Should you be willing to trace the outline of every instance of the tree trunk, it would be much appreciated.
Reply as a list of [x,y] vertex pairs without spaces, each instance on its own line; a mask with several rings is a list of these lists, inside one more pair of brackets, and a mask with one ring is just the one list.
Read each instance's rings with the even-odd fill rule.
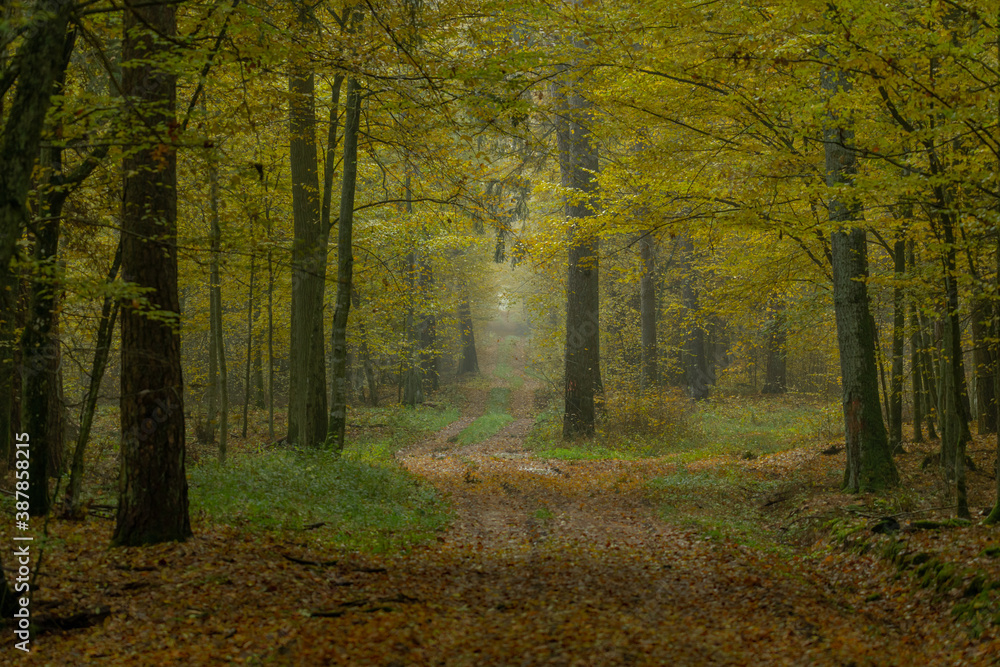
[[104,297],[95,345],[95,350],[90,377],[80,414],[80,426],[73,454],[69,482],[66,493],[67,515],[71,517],[78,517],[85,458],[85,452],[91,430],[100,388],[106,367],[120,304],[110,296],[110,286],[117,277],[122,257],[122,240],[119,241],[106,281],[109,291]]
[[315,134],[316,130],[314,76],[311,71],[296,69],[289,75],[290,105],[290,152],[294,230],[292,253],[293,282],[292,287],[289,402],[288,415],[288,441],[293,444],[312,447],[321,445],[326,441],[327,427],[325,351],[323,312],[323,294],[325,282],[327,230],[323,229],[319,199],[318,160]]
[[68,17],[77,5],[69,0],[40,0],[33,10],[36,16],[26,31],[20,46],[8,64],[6,71],[16,71],[22,73],[11,98],[11,102],[0,140],[0,283],[10,283],[10,263],[26,225],[28,210],[27,200],[32,184],[32,173],[38,156],[41,137],[47,112],[52,100],[53,87],[65,65],[64,50]]
[[557,103],[556,129],[562,187],[575,191],[565,204],[565,216],[570,219],[568,256],[563,437],[567,439],[579,436],[590,437],[595,433],[595,400],[601,391],[600,366],[599,287],[598,239],[587,223],[587,218],[595,215],[597,184],[596,176],[599,166],[597,147],[591,138],[592,105],[567,83],[560,83],[553,88]]
[[426,305],[434,303],[433,293],[434,285],[434,278],[433,269],[428,259],[424,256],[421,260],[419,277],[421,300],[423,306],[418,326],[420,349],[420,362],[423,381],[425,385],[425,391],[435,392],[439,387],[439,356],[436,350],[436,318],[433,311]]
[[361,99],[361,92],[357,80],[352,77],[348,79],[346,92],[343,171],[341,190],[340,213],[338,223],[338,274],[335,310],[333,320],[331,341],[333,360],[333,389],[327,441],[338,453],[343,451],[347,417],[348,380],[347,373],[347,328],[352,295],[353,267],[353,225],[355,196],[358,166],[358,141]]
[[[255,303],[255,297],[254,293],[256,268],[254,255],[251,251],[247,311],[247,338],[246,353],[242,431],[242,438],[247,437],[249,407],[251,399],[251,373],[253,358],[253,327]],[[250,236],[253,237],[253,227],[251,223]]]
[[473,373],[479,373],[477,354],[470,301],[467,287],[463,285],[462,296],[458,308],[458,321],[460,329],[462,348],[461,357],[458,367],[458,374]]
[[891,373],[889,387],[888,414],[889,418],[889,446],[893,452],[901,451],[902,444],[903,372],[903,360],[905,341],[905,303],[902,288],[899,281],[903,280],[906,269],[905,242],[901,238],[896,240],[893,250],[894,267],[896,282],[893,292],[893,321]]
[[12,274],[5,272],[0,275],[0,469],[5,469],[13,459],[14,444],[15,408],[19,413],[19,401],[15,401],[15,350],[19,345],[16,320],[17,294],[17,280]]
[[924,391],[922,379],[923,375],[920,354],[920,340],[919,323],[916,302],[910,304],[910,325],[912,331],[910,341],[910,357],[913,403],[913,442],[918,443],[924,442],[922,427],[924,416],[924,407],[927,401]]
[[762,394],[784,394],[787,389],[787,354],[786,350],[787,332],[784,313],[785,306],[784,301],[777,297],[772,297],[768,306],[769,317],[765,330],[767,336],[765,370],[765,379],[761,390]]
[[997,409],[994,386],[995,363],[994,352],[990,342],[996,335],[991,312],[992,308],[987,295],[975,296],[972,315],[972,329],[978,413],[978,431],[979,435],[997,432]]
[[641,387],[645,389],[659,387],[657,336],[658,313],[657,306],[656,283],[655,240],[652,231],[644,232],[640,242],[640,258],[642,269],[639,292],[640,298],[641,346]]
[[[224,464],[226,460],[228,444],[229,388],[224,339],[220,267],[221,239],[221,232],[219,216],[218,173],[215,156],[211,155],[209,159],[210,205],[210,237],[211,253],[210,276],[210,344],[214,352],[218,372],[218,376],[213,378],[219,402],[219,418],[218,422],[219,436],[218,461]],[[211,425],[213,432],[216,426],[215,415],[211,414]]]
[[921,347],[920,351],[921,363],[922,383],[926,399],[925,406],[925,417],[929,439],[935,440],[938,436],[935,430],[935,421],[938,414],[939,393],[938,388],[938,379],[936,373],[936,346],[932,336],[929,320],[922,314],[917,314],[921,324],[919,330],[921,341]]
[[[853,131],[836,125],[837,118],[833,116],[829,127],[824,129],[825,166],[827,185],[844,193],[829,198],[829,220],[838,226],[831,236],[831,257],[833,272],[833,293],[841,367],[847,453],[844,481],[844,489],[854,493],[880,489],[898,482],[898,475],[889,448],[878,395],[878,381],[874,347],[875,333],[867,290],[867,260],[866,233],[862,228],[850,225],[863,218],[860,203],[849,195],[857,170],[857,159],[853,147]],[[844,72],[826,65],[822,75],[822,86],[832,96],[840,90],[850,90],[850,83]]]
[[[121,315],[122,349],[121,380],[121,466],[118,507],[113,545],[132,546],[185,539],[191,535],[185,468],[185,437],[177,288],[176,151],[164,138],[136,137],[143,146],[123,161],[122,264],[123,279],[146,290],[142,297],[157,311],[155,318],[136,300],[124,305]],[[173,128],[176,93],[175,75],[157,68],[155,63],[165,57],[173,58],[171,44],[176,32],[175,5],[169,4],[126,5],[122,54],[122,90],[133,101],[135,113],[142,117],[141,128]]]

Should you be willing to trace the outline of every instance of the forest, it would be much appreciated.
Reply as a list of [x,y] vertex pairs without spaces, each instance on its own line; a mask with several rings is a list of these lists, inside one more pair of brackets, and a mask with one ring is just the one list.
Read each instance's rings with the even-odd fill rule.
[[711,0],[3,0],[0,36],[0,609],[9,664],[568,665],[983,665],[1000,663],[1000,13],[996,0],[718,2]]

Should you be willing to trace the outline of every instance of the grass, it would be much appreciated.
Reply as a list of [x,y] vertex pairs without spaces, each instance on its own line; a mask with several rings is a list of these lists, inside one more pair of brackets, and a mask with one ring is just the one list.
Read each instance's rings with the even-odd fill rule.
[[711,540],[731,540],[760,549],[783,552],[783,548],[765,531],[761,531],[760,499],[781,489],[785,481],[765,481],[748,478],[736,465],[706,470],[692,471],[681,465],[674,472],[651,479],[646,485],[650,499],[659,505],[661,517],[667,521],[697,530]]
[[496,434],[505,426],[514,419],[508,412],[512,389],[504,387],[495,387],[491,389],[485,412],[456,436],[457,442],[464,446],[481,442]]
[[432,538],[450,522],[449,508],[431,489],[393,461],[393,454],[428,431],[441,428],[458,417],[458,410],[409,409],[394,407],[358,411],[352,423],[352,431],[360,431],[366,435],[351,438],[341,457],[327,450],[302,450],[291,448],[262,452],[239,452],[224,467],[215,462],[193,467],[190,471],[190,493],[192,512],[202,512],[218,522],[261,529],[301,530],[307,526],[323,523],[324,535],[337,546],[371,552],[395,551]]

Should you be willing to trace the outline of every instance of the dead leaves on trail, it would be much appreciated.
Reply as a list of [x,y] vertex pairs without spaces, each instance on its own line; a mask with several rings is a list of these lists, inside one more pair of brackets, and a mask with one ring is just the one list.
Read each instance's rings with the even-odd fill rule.
[[[54,521],[36,603],[65,616],[105,608],[108,614],[98,626],[71,631],[51,630],[39,636],[25,664],[207,665],[228,663],[292,665],[768,665],[888,665],[989,664],[1000,659],[995,635],[975,640],[952,622],[944,594],[914,588],[872,550],[862,556],[824,543],[803,555],[742,545],[662,522],[652,478],[667,476],[685,482],[709,475],[737,475],[746,483],[795,477],[797,485],[745,497],[786,523],[798,519],[795,503],[809,516],[822,516],[847,502],[835,494],[807,495],[838,475],[836,458],[820,454],[821,445],[746,461],[696,462],[684,467],[668,459],[632,461],[548,461],[535,458],[519,446],[531,423],[522,416],[488,441],[464,447],[448,440],[463,424],[455,424],[398,455],[398,460],[448,496],[456,517],[450,530],[404,554],[364,555],[330,548],[323,526],[309,531],[247,532],[202,521],[188,543],[107,550],[112,522],[96,519],[81,523]],[[688,488],[690,503],[703,502]],[[911,543],[932,538],[913,535]]]

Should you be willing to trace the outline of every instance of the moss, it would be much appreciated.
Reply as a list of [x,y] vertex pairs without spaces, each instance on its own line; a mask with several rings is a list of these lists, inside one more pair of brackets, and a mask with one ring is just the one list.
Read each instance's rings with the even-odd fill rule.
[[945,590],[950,587],[956,576],[956,569],[952,564],[948,563],[942,565],[937,573],[935,583],[936,588],[940,591]]
[[977,574],[967,584],[963,594],[966,597],[978,596],[982,592],[983,592],[986,581],[985,575]]

